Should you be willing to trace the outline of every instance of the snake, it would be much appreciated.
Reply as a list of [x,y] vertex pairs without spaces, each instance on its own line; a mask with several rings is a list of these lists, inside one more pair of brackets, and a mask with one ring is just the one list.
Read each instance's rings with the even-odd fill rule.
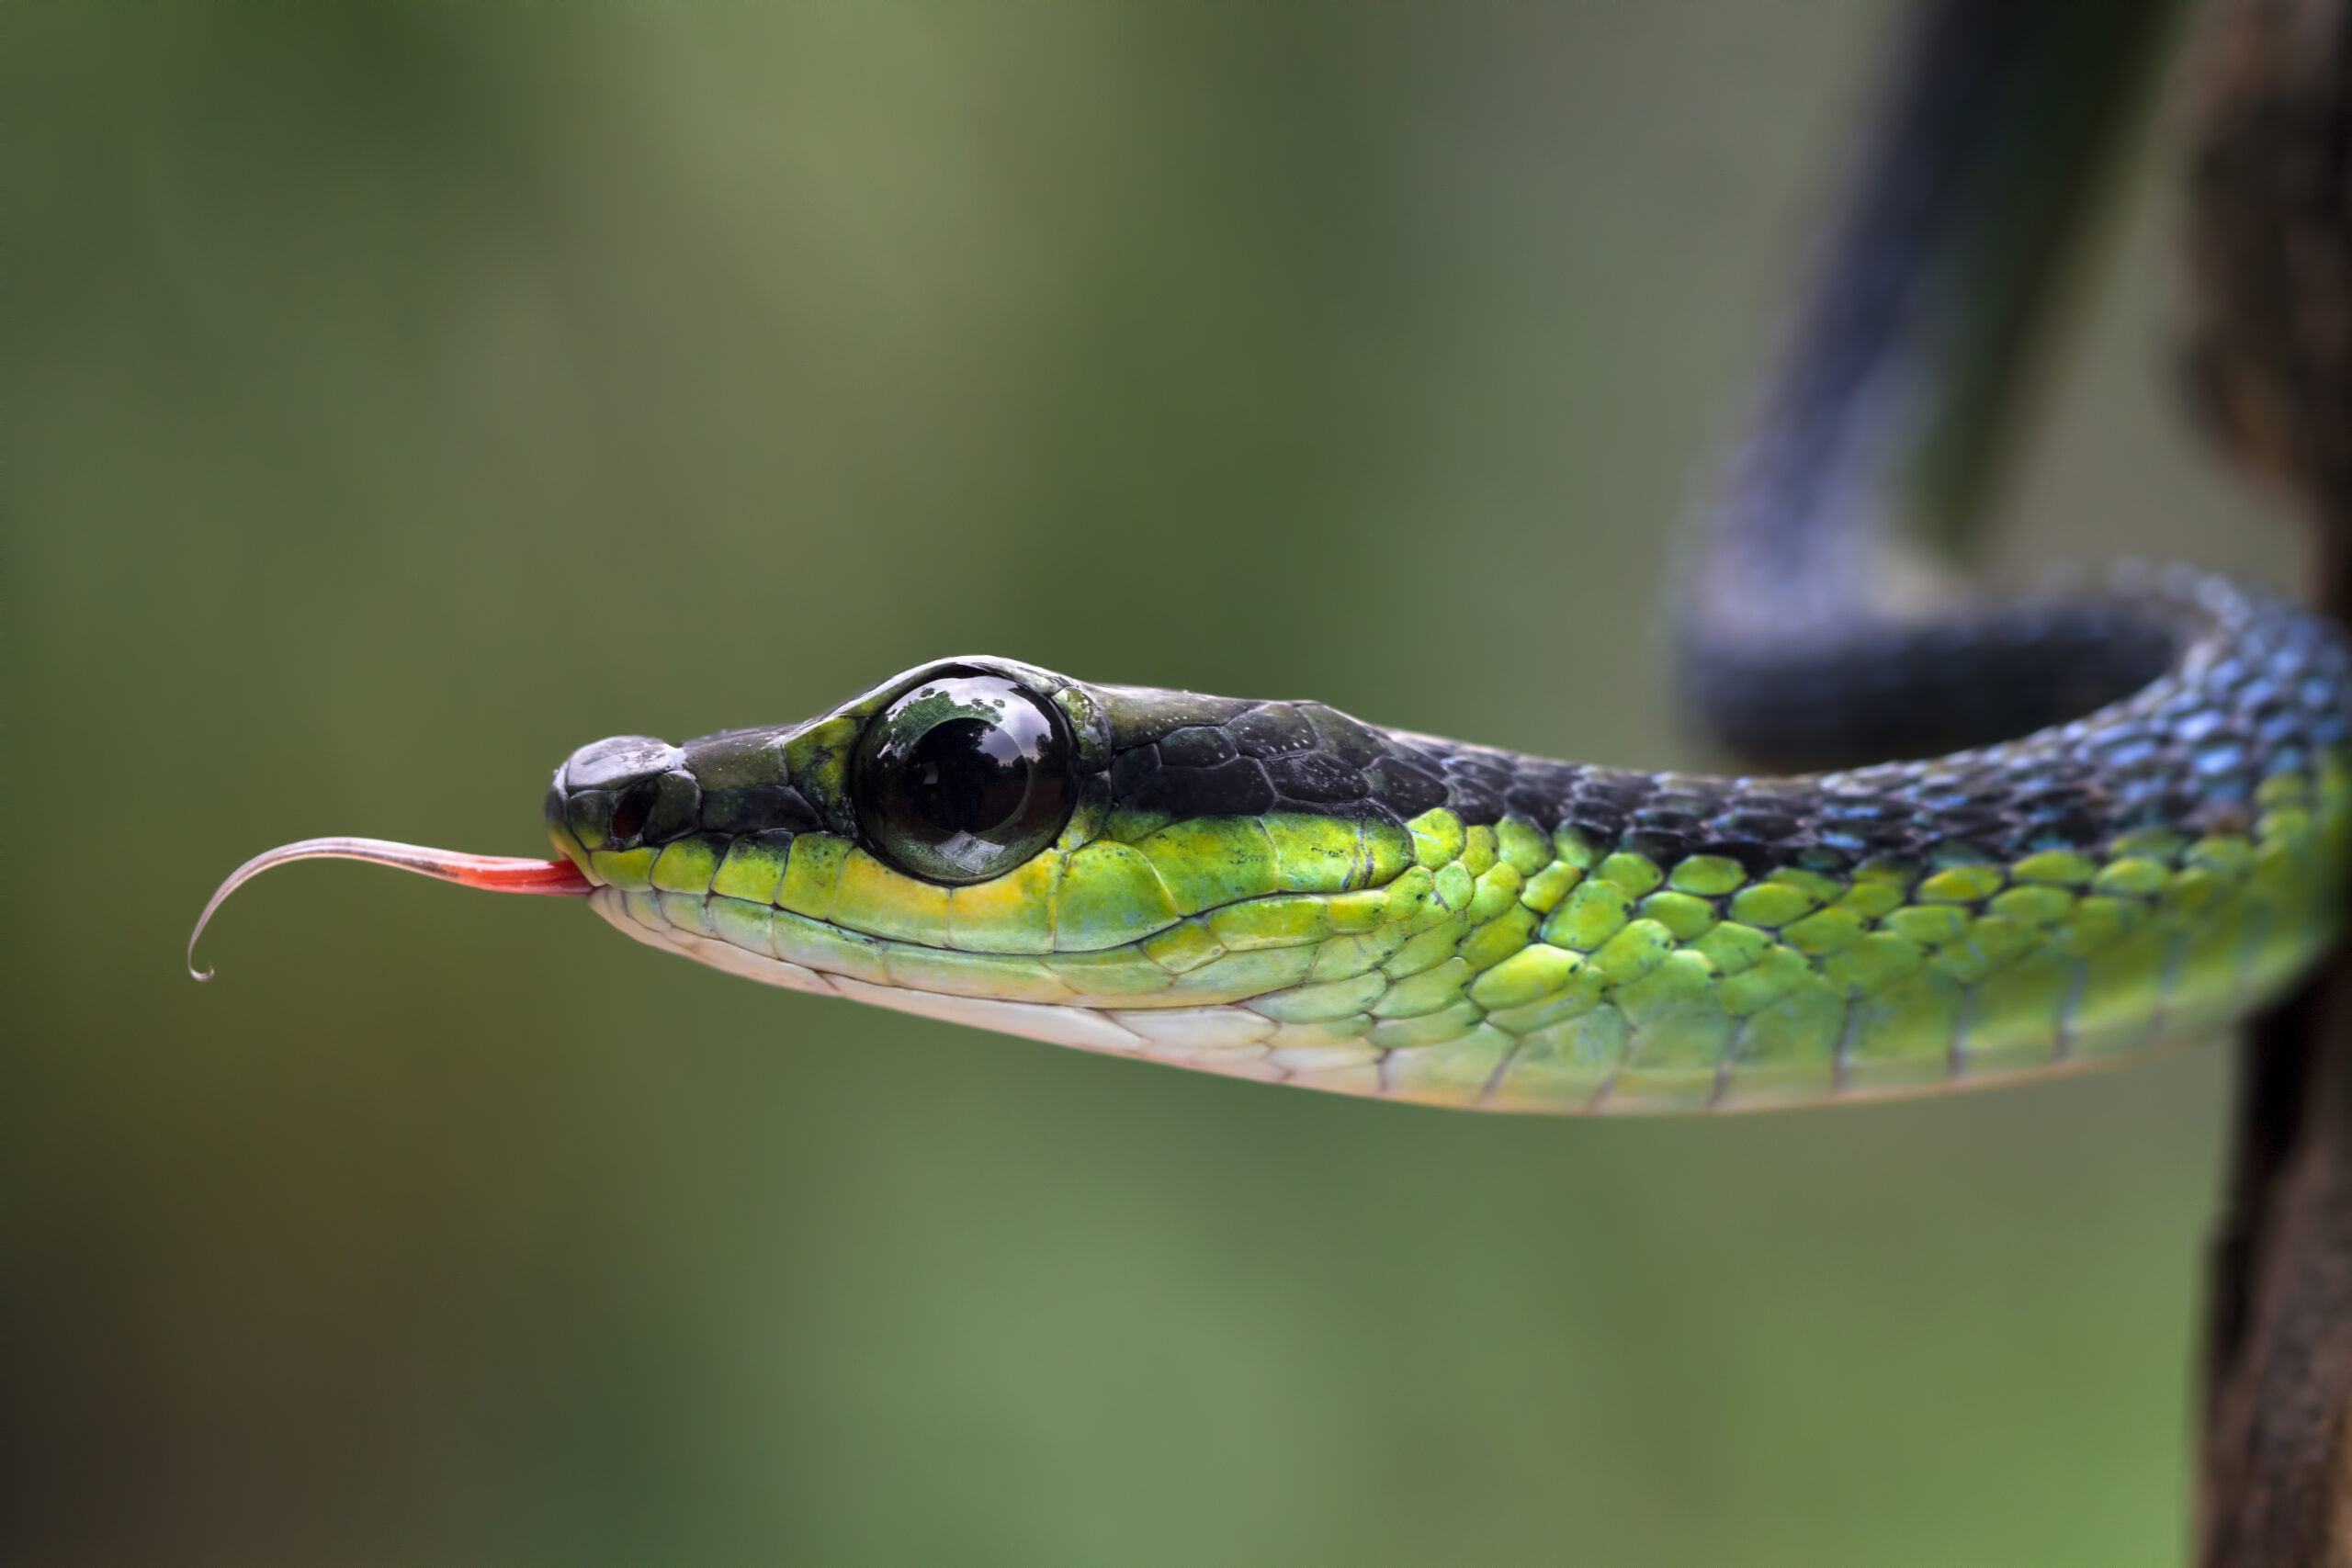
[[[304,840],[248,860],[212,895],[187,949],[228,894],[263,870],[300,858],[361,858],[492,890],[576,897],[627,937],[741,977],[1015,1036],[1259,1081],[1437,1106],[1551,1113],[1721,1111],[1937,1092],[2119,1062],[2219,1034],[2291,988],[2336,939],[2352,818],[2352,682],[2342,632],[2289,603],[2184,566],[2125,565],[2098,583],[1995,601],[1918,558],[1975,527],[2033,342],[2165,28],[2164,6],[1935,0],[1911,19],[1747,431],[1703,520],[1673,634],[1698,716],[1753,772],[1648,772],[1558,761],[1368,723],[1315,701],[1244,699],[1083,680],[1003,657],[961,655],[915,666],[813,717],[671,741],[621,735],[574,750],[543,797],[551,859],[469,855],[369,839]],[[1592,678],[1567,657],[1484,675],[1530,702]],[[1525,583],[1523,613],[1561,618],[1622,583]]]

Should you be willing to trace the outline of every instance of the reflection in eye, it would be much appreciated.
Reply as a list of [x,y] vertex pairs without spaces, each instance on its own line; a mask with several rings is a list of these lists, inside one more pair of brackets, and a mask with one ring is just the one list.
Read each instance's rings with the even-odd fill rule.
[[930,881],[954,883],[983,881],[1020,864],[1057,836],[1069,813],[1071,750],[1060,715],[1050,705],[1004,677],[956,671],[921,686],[869,722],[858,750],[854,785],[860,820],[876,849],[901,869]]

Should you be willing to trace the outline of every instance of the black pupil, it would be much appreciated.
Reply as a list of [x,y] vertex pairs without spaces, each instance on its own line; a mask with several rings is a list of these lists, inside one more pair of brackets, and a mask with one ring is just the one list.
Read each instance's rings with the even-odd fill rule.
[[856,759],[854,789],[859,815],[871,848],[913,875],[942,883],[984,880],[1012,869],[1048,844],[1068,820],[1071,800],[1070,746],[1058,713],[1035,694],[1006,678],[970,670],[944,671],[899,698],[869,723]]
[[933,725],[903,754],[901,781],[908,807],[945,839],[960,833],[985,837],[1012,821],[1028,795],[1032,761],[1019,737],[977,717],[957,717]]

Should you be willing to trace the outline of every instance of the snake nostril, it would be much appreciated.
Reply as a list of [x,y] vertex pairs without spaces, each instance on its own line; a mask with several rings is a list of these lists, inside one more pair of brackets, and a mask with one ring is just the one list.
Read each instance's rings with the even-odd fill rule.
[[636,840],[643,830],[658,799],[660,787],[658,779],[644,779],[629,786],[615,803],[610,822],[610,836],[615,842],[624,843]]

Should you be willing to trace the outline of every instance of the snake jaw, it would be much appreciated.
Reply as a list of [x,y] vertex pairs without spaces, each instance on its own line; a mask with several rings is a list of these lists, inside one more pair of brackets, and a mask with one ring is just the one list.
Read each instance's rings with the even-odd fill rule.
[[346,859],[386,865],[483,890],[522,894],[586,896],[595,886],[569,859],[548,860],[479,855],[366,838],[335,837],[307,840],[281,846],[250,859],[229,875],[208,900],[189,938],[186,955],[189,975],[199,983],[210,979],[214,971],[195,968],[192,951],[212,916],[234,891],[265,871],[294,861],[322,858]]

